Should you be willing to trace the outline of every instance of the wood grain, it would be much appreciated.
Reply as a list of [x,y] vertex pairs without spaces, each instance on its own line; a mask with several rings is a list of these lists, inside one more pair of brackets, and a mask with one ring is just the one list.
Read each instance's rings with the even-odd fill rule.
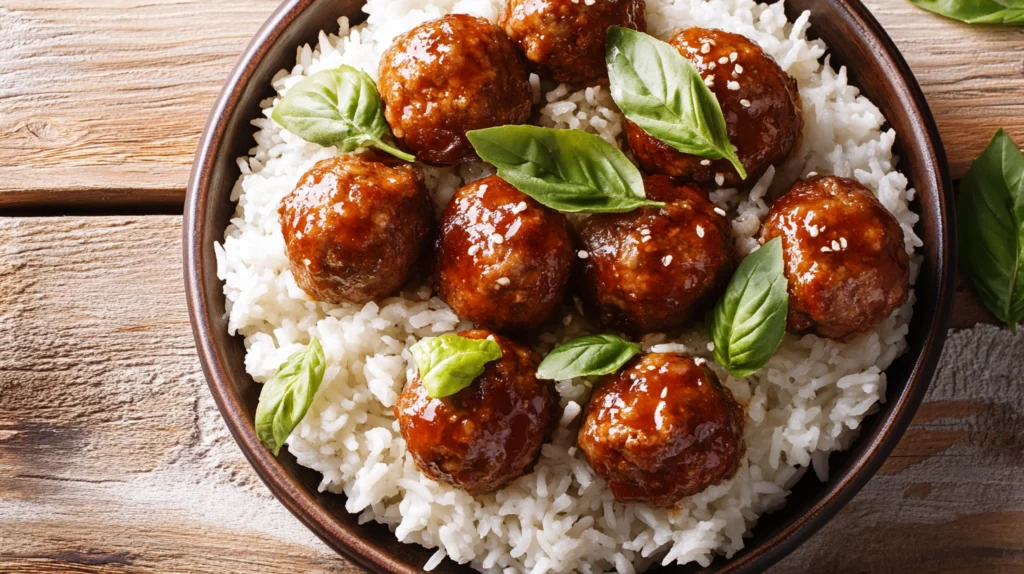
[[[0,174],[0,205],[14,206],[64,205],[68,202],[168,207],[182,202],[197,141],[213,101],[238,54],[276,5],[276,0],[95,0],[85,3],[68,0],[7,0],[0,10]],[[1024,136],[1024,28],[969,27],[918,10],[902,0],[872,0],[867,2],[908,60],[927,95],[945,141],[955,179],[960,177],[1000,126],[1022,143]]]
[[[257,479],[223,425],[204,384],[190,334],[180,270],[180,218],[176,216],[0,218],[0,416],[0,572],[272,571],[277,572],[356,572],[344,559],[337,557],[280,506]],[[836,520],[778,568],[778,572],[848,572],[961,569],[1024,570],[1024,483],[1018,479],[1024,460],[1024,388],[1019,385],[1024,357],[1024,336],[987,326],[953,333],[934,384],[911,429],[881,472]],[[850,563],[850,548],[869,548],[862,563]]]

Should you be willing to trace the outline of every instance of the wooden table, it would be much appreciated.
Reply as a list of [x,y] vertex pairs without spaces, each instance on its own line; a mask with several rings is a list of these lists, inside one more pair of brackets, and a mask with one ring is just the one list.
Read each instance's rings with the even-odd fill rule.
[[[317,540],[267,493],[223,426],[198,366],[184,302],[180,253],[180,211],[197,138],[213,100],[237,54],[275,6],[276,0],[0,0],[0,572],[178,571],[352,572],[356,569]],[[851,571],[1024,570],[1024,337],[984,323],[991,321],[965,286],[959,291],[955,326],[937,377],[914,424],[881,472],[837,519],[778,567],[778,572]],[[867,2],[903,51],[925,89],[943,134],[955,177],[960,177],[999,126],[1024,143],[1024,28],[968,28],[917,10],[900,0]]]

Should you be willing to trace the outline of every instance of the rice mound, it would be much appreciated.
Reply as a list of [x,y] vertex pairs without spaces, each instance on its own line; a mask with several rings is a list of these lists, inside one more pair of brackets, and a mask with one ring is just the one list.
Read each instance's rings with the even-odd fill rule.
[[[562,417],[551,443],[544,446],[536,469],[497,493],[476,497],[422,476],[406,450],[392,409],[405,382],[413,373],[408,347],[419,339],[469,327],[424,285],[398,297],[360,306],[314,302],[299,288],[290,272],[277,211],[279,201],[315,162],[338,155],[336,150],[305,142],[269,120],[276,98],[265,100],[254,149],[237,163],[242,173],[231,195],[238,208],[217,249],[218,277],[224,281],[230,332],[244,335],[247,372],[260,383],[273,375],[281,362],[316,335],[322,343],[329,367],[311,408],[287,442],[299,462],[324,474],[319,490],[346,494],[348,512],[389,525],[399,540],[438,549],[424,568],[433,569],[446,556],[484,572],[637,572],[652,564],[696,562],[706,567],[715,555],[731,556],[744,546],[744,536],[762,514],[782,507],[791,488],[810,467],[825,481],[830,452],[844,449],[856,438],[861,421],[885,399],[886,369],[905,349],[914,296],[874,331],[846,343],[789,334],[764,370],[740,380],[714,365],[722,381],[746,409],[746,459],[732,480],[712,487],[670,509],[617,502],[575,446],[575,436],[590,389],[579,381],[558,381]],[[784,191],[794,180],[810,172],[852,177],[871,189],[902,225],[915,279],[921,260],[913,251],[922,244],[912,229],[919,217],[907,207],[915,192],[894,166],[892,147],[895,136],[878,109],[847,82],[846,70],[831,68],[823,42],[807,39],[808,13],[788,23],[781,2],[769,5],[747,0],[646,0],[649,33],[666,40],[676,29],[697,25],[740,33],[754,40],[798,81],[806,126],[803,141],[787,163],[769,170],[749,194],[726,188],[712,192],[713,201],[728,212],[738,251],[745,254],[756,248],[755,236],[768,210],[765,198]],[[320,33],[318,45],[298,47],[295,68],[278,72],[272,83],[280,95],[309,74],[349,63],[376,78],[379,57],[397,34],[450,12],[465,12],[495,21],[503,0],[368,0],[366,23],[353,27],[341,17],[337,34]],[[565,85],[546,84],[531,76],[541,125],[586,130],[623,148],[623,120],[605,86],[575,90]],[[493,172],[488,165],[473,163],[449,168],[426,167],[427,183],[439,212],[458,186]],[[697,326],[677,339],[651,334],[643,341],[645,349],[710,357],[709,342],[703,329]],[[538,352],[594,328],[570,308],[557,331],[543,335]]]

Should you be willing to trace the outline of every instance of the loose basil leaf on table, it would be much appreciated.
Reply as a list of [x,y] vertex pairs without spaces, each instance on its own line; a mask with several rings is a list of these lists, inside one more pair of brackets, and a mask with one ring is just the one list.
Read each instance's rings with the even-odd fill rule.
[[323,379],[325,368],[325,358],[320,342],[314,337],[306,347],[290,356],[281,366],[275,375],[262,386],[255,417],[255,428],[258,438],[274,455],[278,455],[287,438],[305,415]]
[[641,346],[614,335],[602,334],[576,338],[555,348],[545,358],[540,364],[537,373],[537,378],[549,380],[565,380],[585,376],[605,375],[613,373],[633,357],[641,352]]
[[626,28],[614,26],[609,28],[606,56],[612,97],[626,117],[649,134],[683,153],[710,159],[727,159],[744,180],[748,176],[729,138],[725,120],[717,98],[705,84],[703,79],[691,63],[672,46],[649,35]]
[[452,333],[440,336],[421,340],[410,348],[422,383],[431,398],[440,398],[452,395],[469,386],[475,378],[482,374],[487,363],[500,359],[502,355],[502,351],[498,343],[490,339],[469,339]]
[[957,204],[958,212],[959,252],[961,269],[969,279],[986,307],[1015,333],[1017,323],[1024,318],[1024,154],[1003,130],[999,130],[983,153],[975,160],[961,182]]
[[384,116],[384,106],[373,80],[366,73],[345,64],[336,69],[322,71],[312,75],[293,86],[276,106],[272,115],[275,122],[305,140],[325,147],[336,146],[340,152],[350,152],[361,147],[371,146],[406,161],[415,161],[415,156],[405,153],[384,142],[383,137],[390,132]]
[[553,129],[526,125],[508,125],[467,132],[469,139],[477,153],[483,160],[497,167],[499,176],[522,192],[548,207],[562,212],[581,213],[626,212],[642,207],[662,207],[663,203],[646,200],[641,173],[619,149],[595,135],[578,130]]
[[710,314],[708,327],[714,346],[713,358],[736,377],[745,377],[758,371],[768,362],[780,344],[785,334],[788,305],[788,281],[785,277],[781,238],[775,238],[747,257],[740,263],[724,294]]
[[1024,25],[1024,0],[910,0],[911,3],[923,9],[952,19],[971,24],[991,24]]

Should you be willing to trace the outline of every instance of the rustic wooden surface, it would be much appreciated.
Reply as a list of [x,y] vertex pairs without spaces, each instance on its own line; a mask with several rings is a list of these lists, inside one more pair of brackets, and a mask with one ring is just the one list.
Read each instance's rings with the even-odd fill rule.
[[[267,493],[226,431],[205,386],[195,355],[184,302],[180,254],[180,216],[157,214],[180,208],[196,141],[209,108],[233,60],[276,4],[276,0],[0,0],[0,572],[120,572],[183,571],[352,572],[356,569],[317,540]],[[776,569],[780,572],[977,571],[1024,572],[1024,336],[987,324],[953,332],[938,375],[916,421],[882,471],[834,521]],[[1024,142],[1024,28],[968,28],[919,11],[900,0],[866,2],[899,45],[924,87],[943,134],[955,176],[960,176],[999,126]],[[954,322],[960,328],[991,320],[963,285]],[[39,209],[70,212],[89,206],[91,215],[38,217]],[[133,211],[149,215],[101,215]]]

